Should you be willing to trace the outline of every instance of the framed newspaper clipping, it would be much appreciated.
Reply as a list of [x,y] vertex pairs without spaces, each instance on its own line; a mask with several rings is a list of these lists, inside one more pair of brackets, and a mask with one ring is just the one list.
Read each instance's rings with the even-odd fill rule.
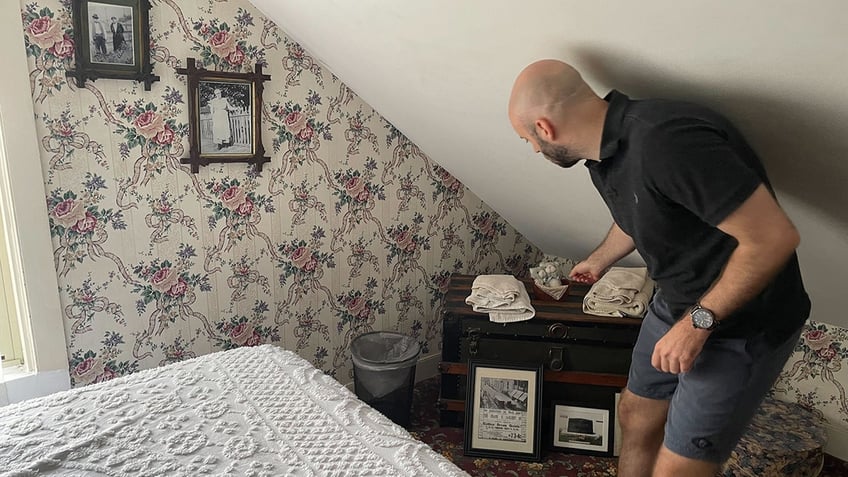
[[541,460],[541,407],[542,365],[513,364],[500,362],[473,360],[469,361],[465,419],[464,455],[518,460],[537,461]]

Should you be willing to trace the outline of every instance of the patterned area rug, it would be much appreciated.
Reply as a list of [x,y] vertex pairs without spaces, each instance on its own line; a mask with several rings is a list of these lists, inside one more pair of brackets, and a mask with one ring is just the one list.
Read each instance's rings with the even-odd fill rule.
[[[590,477],[617,476],[616,459],[577,455],[552,452],[543,453],[544,461],[533,463],[506,460],[469,457],[463,456],[463,430],[459,428],[440,427],[437,403],[439,391],[439,376],[417,383],[414,392],[410,430],[415,437],[427,444],[473,476],[495,477],[500,476],[528,477],[533,476]],[[824,467],[819,477],[848,477],[848,463],[825,454]]]

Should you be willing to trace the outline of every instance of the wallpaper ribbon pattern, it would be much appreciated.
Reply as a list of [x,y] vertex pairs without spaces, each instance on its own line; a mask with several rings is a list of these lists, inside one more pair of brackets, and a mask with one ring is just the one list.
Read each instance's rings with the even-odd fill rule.
[[[151,50],[155,73],[162,79],[148,92],[132,81],[100,79],[78,88],[64,77],[73,60],[74,39],[69,1],[48,0],[35,3],[22,2],[22,17],[43,164],[55,263],[59,276],[73,385],[81,385],[219,350],[268,343],[279,344],[300,354],[325,372],[344,381],[351,376],[349,344],[359,334],[374,330],[397,330],[417,337],[425,354],[439,352],[441,339],[440,306],[450,272],[522,274],[541,254],[461,184],[245,1],[152,1]],[[187,79],[174,71],[192,56],[207,70],[250,71],[259,62],[273,79],[264,85],[262,141],[273,157],[259,175],[243,164],[207,166],[195,175],[179,160],[188,155]]]

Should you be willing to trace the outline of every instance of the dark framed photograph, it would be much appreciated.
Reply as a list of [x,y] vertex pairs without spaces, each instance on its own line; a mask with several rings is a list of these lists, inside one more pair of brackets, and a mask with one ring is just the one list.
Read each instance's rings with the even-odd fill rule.
[[470,360],[468,370],[468,383],[466,401],[464,455],[518,460],[541,461],[541,390],[543,365],[529,365],[477,360]]
[[72,7],[75,43],[75,68],[66,72],[67,76],[75,79],[78,87],[83,88],[87,79],[95,80],[101,78],[126,79],[143,82],[146,90],[150,90],[151,83],[159,79],[152,71],[149,48],[149,18],[150,0],[72,0]]
[[606,406],[600,407],[555,401],[551,403],[553,431],[552,445],[554,449],[568,452],[601,456],[612,456],[614,448],[613,444],[614,424],[613,420],[614,412],[612,408]]
[[188,76],[188,93],[190,148],[190,157],[181,159],[183,164],[191,164],[193,173],[199,172],[199,166],[214,162],[227,163],[243,162],[253,164],[260,172],[263,163],[270,161],[270,157],[266,157],[261,138],[261,121],[263,82],[271,79],[262,73],[262,64],[257,64],[253,73],[222,72],[198,69],[194,58],[188,58],[186,68],[178,68],[177,72]]

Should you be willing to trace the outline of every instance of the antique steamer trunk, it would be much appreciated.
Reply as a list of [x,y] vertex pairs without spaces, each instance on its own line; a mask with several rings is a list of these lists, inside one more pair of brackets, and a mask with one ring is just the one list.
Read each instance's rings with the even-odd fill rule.
[[462,427],[464,418],[467,364],[470,359],[498,360],[508,363],[543,363],[545,368],[542,395],[544,412],[548,412],[551,402],[595,403],[611,407],[615,394],[625,386],[633,349],[642,319],[602,317],[584,314],[582,310],[583,297],[589,289],[588,285],[572,284],[562,302],[540,296],[534,297],[534,288],[531,281],[523,280],[537,315],[529,321],[503,324],[490,322],[488,314],[474,312],[464,301],[470,294],[474,276],[454,274],[451,278],[443,313],[443,342],[441,370],[440,417],[441,425]]

